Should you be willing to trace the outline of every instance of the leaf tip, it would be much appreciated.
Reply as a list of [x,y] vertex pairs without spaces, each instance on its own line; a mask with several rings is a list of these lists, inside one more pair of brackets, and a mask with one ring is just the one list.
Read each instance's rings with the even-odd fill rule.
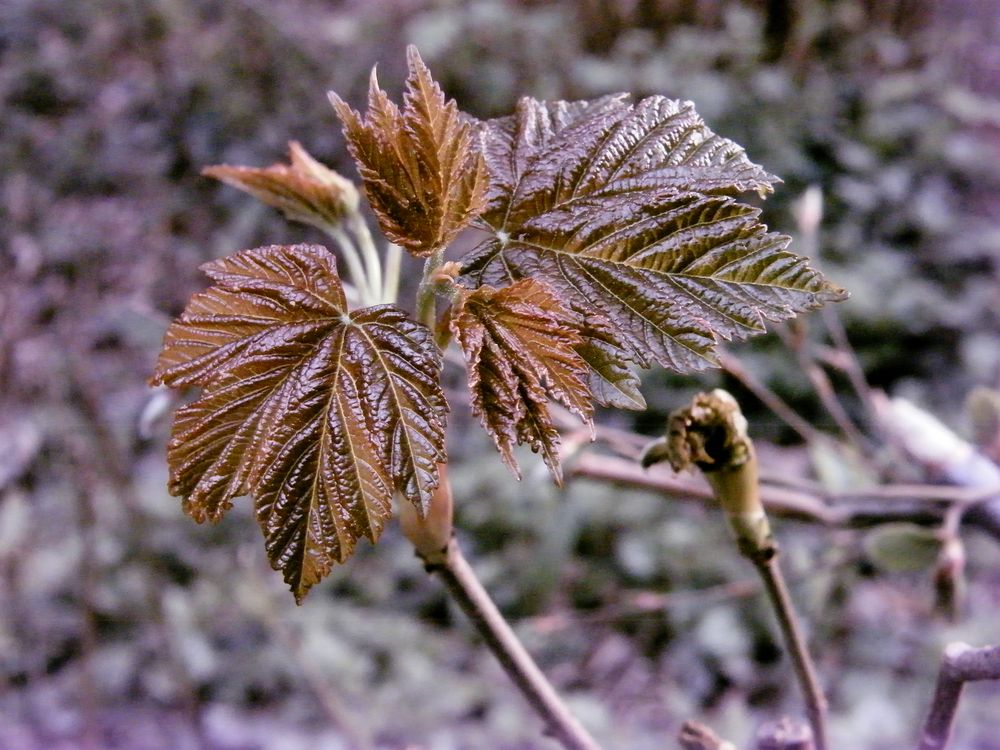
[[418,66],[426,68],[426,66],[422,58],[416,45],[414,44],[409,44],[406,48],[406,55],[408,66],[412,69]]
[[845,301],[851,297],[850,292],[844,288],[832,282],[826,280],[822,289],[817,295],[818,301],[822,303],[838,302]]
[[211,165],[203,167],[200,172],[201,176],[207,177],[221,181],[225,181],[228,176],[230,176],[235,168],[226,165],[220,164],[218,165]]
[[334,91],[331,90],[327,92],[327,98],[341,122],[346,127],[348,124],[348,119],[357,115],[352,107]]

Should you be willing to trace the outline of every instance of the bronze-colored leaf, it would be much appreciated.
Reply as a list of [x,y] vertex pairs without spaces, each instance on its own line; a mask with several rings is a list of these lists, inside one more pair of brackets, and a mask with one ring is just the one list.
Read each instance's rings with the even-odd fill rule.
[[576,350],[583,342],[573,318],[544,284],[527,278],[501,290],[484,286],[466,295],[451,317],[451,328],[465,355],[473,409],[493,438],[506,464],[520,477],[520,473],[513,451],[513,445],[527,443],[536,452],[540,452],[557,482],[561,480],[558,449],[559,437],[548,410],[549,398],[555,399],[591,425],[591,396],[587,384],[588,366]]
[[202,397],[178,411],[168,451],[171,493],[185,497],[184,509],[198,521],[219,519],[237,495],[251,494],[273,567],[282,570],[298,601],[337,563],[346,560],[362,535],[374,543],[390,515],[392,495],[398,490],[424,514],[438,479],[438,462],[445,460],[444,431],[447,405],[439,384],[440,353],[429,331],[389,304],[348,312],[333,256],[317,245],[269,246],[245,251],[203,266],[215,285],[193,297],[183,315],[169,328],[152,382],[174,386],[201,385]]
[[485,163],[476,143],[475,124],[461,114],[454,101],[447,101],[414,46],[407,50],[409,72],[401,110],[380,88],[373,69],[369,91],[368,112],[364,118],[331,91],[330,98],[341,121],[351,154],[355,157],[368,200],[387,238],[417,256],[426,256],[444,247],[479,214],[485,204],[487,173]]
[[202,173],[245,191],[265,204],[281,209],[289,219],[326,229],[340,222],[346,213],[357,211],[359,197],[354,184],[316,160],[298,142],[292,141],[289,145],[290,165],[276,164],[266,168],[237,167],[226,165],[218,165],[205,168]]
[[577,318],[580,330],[588,330],[587,320],[604,320],[580,351],[593,366],[594,395],[604,405],[639,406],[627,362],[647,367],[654,362],[676,370],[699,369],[715,363],[716,340],[761,333],[764,319],[780,320],[847,295],[809,266],[806,260],[785,250],[790,238],[769,232],[759,220],[759,211],[733,199],[748,189],[765,195],[776,179],[748,160],[742,148],[707,129],[690,104],[653,96],[632,105],[622,94],[589,102],[544,102],[522,99],[515,115],[484,124],[484,152],[490,172],[488,205],[481,218],[491,235],[463,259],[463,284],[503,286],[527,277],[545,280]]

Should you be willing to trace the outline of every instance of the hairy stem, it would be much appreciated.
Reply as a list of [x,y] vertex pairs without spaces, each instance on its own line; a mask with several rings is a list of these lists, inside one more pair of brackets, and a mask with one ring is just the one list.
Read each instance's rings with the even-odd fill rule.
[[1000,679],[1000,646],[976,648],[960,642],[950,644],[945,648],[931,707],[924,725],[917,750],[944,750],[949,742],[958,705],[965,682],[971,681]]

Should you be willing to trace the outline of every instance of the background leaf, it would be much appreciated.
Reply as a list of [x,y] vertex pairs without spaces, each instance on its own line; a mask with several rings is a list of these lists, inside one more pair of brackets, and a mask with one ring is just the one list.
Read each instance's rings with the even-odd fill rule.
[[915,572],[930,569],[937,561],[943,542],[935,530],[909,523],[897,523],[884,525],[866,535],[864,545],[866,553],[879,568],[888,572],[896,573]]
[[273,567],[282,570],[298,601],[338,562],[345,561],[362,535],[374,543],[390,515],[393,491],[399,491],[423,513],[438,482],[437,462],[445,460],[444,428],[447,406],[439,385],[440,355],[429,331],[389,304],[348,312],[332,256],[322,246],[269,246],[239,253],[203,267],[216,285],[194,296],[181,318],[170,327],[153,381],[162,385],[203,385],[202,397],[178,411],[169,448],[171,493],[185,496],[185,510],[197,520],[218,520],[237,495],[251,494]]

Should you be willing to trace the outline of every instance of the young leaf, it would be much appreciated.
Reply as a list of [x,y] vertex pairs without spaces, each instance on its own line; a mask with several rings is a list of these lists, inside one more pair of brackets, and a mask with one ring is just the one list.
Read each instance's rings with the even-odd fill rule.
[[291,220],[313,225],[323,229],[339,223],[346,213],[357,211],[359,197],[354,184],[316,160],[295,140],[289,143],[290,165],[276,164],[266,168],[235,167],[227,165],[218,165],[205,168],[202,173],[249,193],[265,204],[278,208]]
[[561,481],[558,450],[559,436],[548,412],[548,400],[554,398],[591,425],[591,396],[587,384],[588,366],[575,349],[583,343],[572,317],[543,283],[527,279],[500,290],[484,286],[468,294],[452,314],[450,326],[465,355],[473,410],[494,440],[506,464],[520,477],[520,472],[512,450],[515,444],[527,443],[542,456],[557,482]]
[[647,368],[653,361],[676,370],[699,369],[715,363],[716,338],[743,337],[763,330],[763,319],[780,320],[847,295],[807,265],[806,259],[787,252],[788,237],[768,232],[755,209],[734,200],[733,196],[749,190],[768,193],[775,178],[748,160],[740,146],[711,132],[688,104],[654,96],[631,105],[625,96],[611,96],[591,102],[544,102],[522,99],[515,115],[485,123],[484,152],[490,174],[488,205],[481,218],[493,234],[463,259],[464,284],[503,286],[527,277],[545,280],[581,321],[603,319],[606,323],[584,352],[599,382],[592,389],[602,404],[629,405],[629,360]]
[[341,120],[350,151],[357,163],[367,198],[387,238],[417,256],[427,256],[446,245],[477,216],[484,206],[487,176],[485,163],[474,141],[475,125],[461,115],[454,101],[447,101],[414,46],[407,50],[409,72],[402,110],[380,89],[373,69],[370,85],[368,111],[364,119],[334,93],[330,93],[331,102]]
[[193,297],[180,319],[170,326],[152,381],[157,384],[203,386],[202,397],[177,412],[168,452],[171,494],[183,496],[185,510],[198,521],[219,519],[237,495],[251,494],[273,567],[282,570],[298,601],[338,562],[345,561],[362,535],[374,543],[390,515],[393,491],[399,491],[424,514],[438,479],[438,462],[445,460],[444,432],[447,404],[439,385],[440,353],[429,331],[389,304],[348,312],[333,256],[317,245],[269,246],[245,251],[203,266],[215,285]]

